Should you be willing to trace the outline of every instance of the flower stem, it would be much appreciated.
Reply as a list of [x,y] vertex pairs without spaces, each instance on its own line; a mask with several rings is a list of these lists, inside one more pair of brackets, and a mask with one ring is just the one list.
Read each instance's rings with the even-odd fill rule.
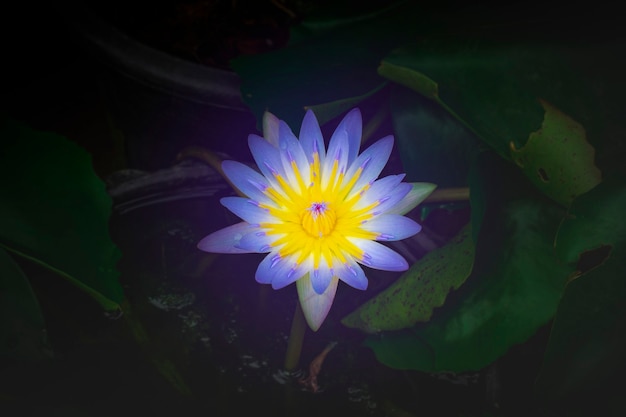
[[297,369],[299,361],[306,329],[306,322],[300,303],[298,302],[295,309],[290,332],[284,366],[285,370],[291,372]]

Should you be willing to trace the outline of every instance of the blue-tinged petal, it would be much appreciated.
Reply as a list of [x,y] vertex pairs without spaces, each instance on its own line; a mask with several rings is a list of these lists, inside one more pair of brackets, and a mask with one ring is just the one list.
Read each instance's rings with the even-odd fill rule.
[[401,182],[404,177],[404,173],[399,175],[391,175],[377,180],[364,192],[355,205],[356,210],[366,207],[377,201],[380,201],[393,191]]
[[347,161],[350,165],[356,158],[360,148],[362,133],[362,117],[359,109],[355,108],[348,112],[342,120],[331,137],[329,144],[329,150],[335,140],[341,137],[345,138],[348,144],[347,149]]
[[239,246],[241,240],[245,235],[253,232],[259,230],[257,227],[253,226],[246,222],[241,222],[214,232],[203,238],[197,245],[199,249],[207,252],[216,253],[235,254],[250,253],[254,251],[244,249]]
[[[348,157],[349,143],[347,135],[334,136],[334,140],[331,140],[324,160],[321,166],[322,189],[325,189],[329,183],[334,183],[337,179],[340,173],[346,174],[348,163]],[[334,168],[335,162],[337,166]]]
[[243,236],[240,241],[238,246],[242,249],[246,250],[250,252],[263,253],[268,252],[272,249],[271,244],[285,235],[273,234],[268,235],[264,230],[260,229],[255,229],[255,230]]
[[406,214],[412,210],[423,201],[435,190],[437,186],[431,183],[422,183],[417,182],[413,183],[409,183],[412,187],[408,194],[392,208],[387,211],[388,214]]
[[339,264],[334,266],[335,275],[339,277],[343,281],[347,284],[356,289],[363,290],[367,289],[368,283],[367,277],[362,269],[355,261],[348,257],[345,264]]
[[320,161],[324,160],[325,156],[325,148],[323,136],[318,122],[312,110],[307,110],[303,119],[299,135],[301,145],[310,163],[312,163],[314,153],[317,152],[319,156]]
[[262,119],[263,135],[264,139],[274,146],[278,148],[279,138],[279,119],[274,115],[268,111],[265,111]]
[[261,223],[275,223],[276,219],[269,212],[269,210],[258,206],[258,203],[249,199],[241,197],[224,197],[219,201],[232,212],[248,223],[257,225]]
[[377,242],[365,239],[355,238],[348,238],[351,242],[364,251],[363,259],[357,260],[362,264],[375,269],[391,271],[403,271],[408,269],[408,264],[403,257],[391,249]]
[[303,262],[299,263],[296,262],[298,258],[298,254],[294,255],[288,256],[282,260],[283,265],[277,265],[277,267],[281,268],[280,273],[276,273],[271,283],[273,289],[280,289],[296,281],[311,271],[313,262],[311,257],[306,258]]
[[289,180],[293,187],[299,189],[299,182],[297,181],[292,163],[296,165],[295,170],[299,171],[300,177],[304,182],[304,186],[308,186],[310,179],[310,167],[309,162],[300,143],[286,123],[280,120],[279,133],[279,146],[283,166]]
[[393,241],[405,239],[416,234],[421,230],[421,226],[413,220],[405,216],[394,214],[384,214],[375,217],[361,225],[362,229],[373,232],[378,233],[376,240],[387,241]]
[[280,257],[278,249],[269,253],[259,265],[256,272],[255,278],[258,283],[271,284],[273,289],[280,289],[290,284],[303,276],[307,271],[303,272],[303,268],[298,268],[297,262],[297,256],[294,255],[285,257]]
[[375,215],[386,214],[391,209],[397,205],[408,193],[411,189],[411,185],[407,183],[401,183],[394,188],[391,192],[382,198],[381,203],[370,212]]
[[391,153],[393,145],[393,136],[388,136],[377,141],[360,154],[348,170],[345,181],[349,181],[357,172],[360,168],[362,171],[358,179],[352,187],[353,192],[359,192],[365,186],[371,183],[376,179],[383,169],[387,162]]
[[329,267],[323,258],[320,263],[318,268],[313,270],[310,275],[312,285],[315,292],[322,295],[327,288],[331,281],[333,277],[333,270]]
[[270,284],[274,279],[276,274],[281,273],[280,265],[284,270],[285,265],[281,263],[281,258],[277,250],[271,252],[262,260],[257,268],[255,275],[255,280],[262,284]]
[[222,162],[222,169],[228,178],[243,194],[256,201],[265,204],[274,206],[273,202],[263,191],[269,187],[267,179],[261,174],[244,164],[234,161],[227,160]]
[[248,138],[249,147],[253,157],[259,169],[274,189],[281,190],[281,188],[274,175],[280,175],[284,178],[286,178],[283,168],[279,150],[278,147],[271,144],[263,138],[257,135],[251,134]]
[[308,325],[313,331],[317,331],[327,316],[335,297],[338,283],[338,278],[334,276],[323,294],[316,293],[312,286],[310,276],[306,275],[296,282],[299,299],[303,313]]

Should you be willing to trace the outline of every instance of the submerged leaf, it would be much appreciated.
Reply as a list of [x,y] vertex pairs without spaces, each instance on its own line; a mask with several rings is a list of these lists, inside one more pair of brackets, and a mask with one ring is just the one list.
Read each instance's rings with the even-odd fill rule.
[[434,308],[439,307],[443,304],[450,290],[457,289],[467,278],[471,271],[474,258],[474,248],[469,225],[464,228],[445,246],[431,252],[415,264],[394,283],[378,295],[361,306],[342,320],[344,325],[362,330],[369,333],[407,328],[412,326],[419,322],[426,322],[431,318]]
[[120,253],[109,237],[108,225],[111,203],[103,182],[94,174],[88,153],[77,145],[58,135],[34,130],[5,119],[0,126],[0,179],[3,197],[0,207],[0,245],[14,254],[37,263],[54,271],[94,297],[107,310],[116,310],[124,297],[115,266]]

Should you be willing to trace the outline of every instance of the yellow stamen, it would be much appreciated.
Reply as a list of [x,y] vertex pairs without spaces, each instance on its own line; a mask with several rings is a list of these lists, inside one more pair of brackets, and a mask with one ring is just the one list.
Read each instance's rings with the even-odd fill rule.
[[329,235],[334,229],[337,219],[335,211],[325,202],[314,202],[301,213],[301,223],[304,230],[313,237],[318,238]]

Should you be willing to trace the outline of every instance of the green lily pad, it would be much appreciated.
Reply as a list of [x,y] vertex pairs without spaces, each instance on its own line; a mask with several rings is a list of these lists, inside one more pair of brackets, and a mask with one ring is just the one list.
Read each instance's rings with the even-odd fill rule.
[[369,333],[401,329],[411,327],[417,323],[429,321],[435,308],[442,306],[450,290],[457,289],[468,277],[472,268],[474,257],[474,247],[469,225],[464,228],[445,246],[431,252],[417,262],[393,284],[341,320],[348,327],[357,328]]
[[36,359],[43,357],[45,338],[45,324],[39,304],[26,277],[21,269],[6,251],[0,247],[0,355],[9,355],[15,357],[24,357]]
[[542,110],[533,91],[519,84],[523,71],[520,67],[524,61],[532,56],[532,52],[526,49],[511,47],[506,49],[496,48],[457,47],[442,42],[428,41],[418,45],[412,45],[396,49],[383,60],[378,70],[380,75],[419,93],[439,104],[463,125],[482,139],[503,157],[508,157],[509,141],[524,141],[529,133],[538,129],[542,119]]
[[12,121],[2,120],[0,128],[0,179],[3,197],[0,207],[0,246],[11,253],[37,263],[54,271],[88,293],[107,310],[116,310],[124,297],[115,266],[120,253],[109,237],[108,225],[111,203],[103,182],[94,174],[89,154],[77,145],[58,135],[34,130]]
[[[621,398],[622,394],[616,387],[620,386],[626,364],[624,353],[626,349],[626,281],[623,276],[626,269],[626,226],[623,221],[623,216],[626,211],[626,184],[622,181],[608,180],[573,201],[568,214],[559,230],[555,243],[556,252],[562,260],[576,268],[565,290],[554,321],[542,367],[535,389],[542,399],[550,401],[566,401],[569,406],[576,406],[581,398],[596,397],[599,405],[612,401],[606,397]],[[623,401],[619,401],[624,411]]]
[[623,221],[626,205],[626,193],[623,183],[614,179],[605,181],[587,193],[578,197],[568,211],[568,215],[559,229],[555,244],[555,251],[561,260],[573,265],[578,263],[583,253],[608,245],[613,257],[617,257],[621,251],[626,250],[626,226]]
[[[482,206],[482,218],[472,218],[472,229],[477,228],[476,254],[471,275],[455,294],[454,302],[448,302],[434,314],[430,321],[403,332],[385,332],[378,336],[370,336],[366,343],[383,363],[396,368],[430,371],[452,371],[459,372],[481,369],[505,353],[511,346],[524,342],[554,316],[565,282],[572,268],[559,262],[553,252],[553,242],[559,224],[564,214],[563,210],[534,189],[515,167],[490,152],[480,155],[470,178],[470,191],[472,207],[478,201]],[[431,353],[417,357],[411,357],[410,351]]]
[[567,206],[578,196],[588,191],[599,183],[601,179],[601,173],[594,163],[595,150],[587,141],[585,129],[577,122],[548,103],[541,101],[545,114],[542,126],[539,131],[531,133],[525,146],[519,149],[511,142],[511,154],[514,161],[534,184],[539,189],[558,202]]
[[581,71],[572,70],[572,64],[590,52],[589,48],[576,51],[554,45],[511,44],[504,45],[473,39],[453,46],[449,43],[430,41],[397,49],[384,59],[378,70],[381,75],[420,94],[449,113],[460,126],[472,132],[504,158],[514,160],[538,188],[559,203],[566,205],[576,196],[587,191],[600,181],[600,172],[594,164],[594,148],[588,143],[587,132],[591,131],[591,139],[598,141],[607,135],[599,126],[606,117],[600,110],[603,97],[590,88]]

